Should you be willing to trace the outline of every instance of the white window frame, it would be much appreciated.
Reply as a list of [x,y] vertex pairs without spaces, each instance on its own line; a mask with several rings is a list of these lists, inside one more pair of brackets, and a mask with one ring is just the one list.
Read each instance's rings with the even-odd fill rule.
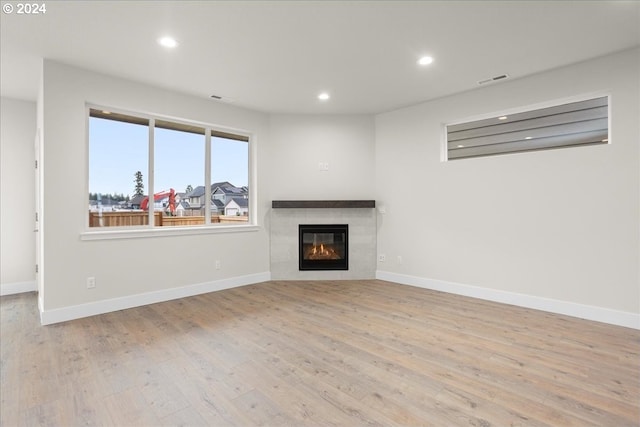
[[[154,210],[149,208],[149,224],[142,226],[112,227],[90,227],[88,215],[85,215],[84,230],[80,235],[80,240],[104,240],[192,235],[246,232],[259,231],[257,220],[257,188],[255,174],[256,137],[252,132],[218,125],[213,125],[191,120],[147,113],[133,112],[128,110],[87,103],[85,107],[85,136],[87,151],[85,162],[86,166],[85,195],[89,194],[89,155],[90,143],[89,136],[90,110],[94,109],[131,116],[149,121],[148,178],[147,194],[154,195],[154,140],[155,120],[161,120],[184,125],[201,127],[205,129],[205,149],[204,153],[205,183],[205,224],[201,225],[163,227],[154,225]],[[212,133],[231,134],[247,138],[248,151],[249,221],[245,224],[211,224],[211,137]]]
[[[530,153],[542,151],[546,151],[564,148],[573,148],[590,146],[609,145],[612,143],[611,108],[611,94],[608,92],[594,92],[530,105],[474,116],[456,120],[442,124],[441,153],[441,161],[444,162],[479,159],[490,157],[506,156],[516,154]],[[550,147],[503,152],[456,158],[449,158],[449,151],[448,130],[450,126],[497,118],[504,116],[509,117],[517,114],[531,112],[542,109],[562,106],[562,105],[593,100],[599,98],[607,98],[607,127],[608,135],[607,140],[600,143],[575,145],[570,144]]]

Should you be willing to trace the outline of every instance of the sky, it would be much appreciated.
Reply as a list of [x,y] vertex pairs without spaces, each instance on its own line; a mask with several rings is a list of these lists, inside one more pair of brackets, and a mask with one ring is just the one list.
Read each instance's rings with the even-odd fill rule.
[[[89,132],[89,193],[134,195],[136,171],[142,171],[144,183],[144,193],[148,195],[148,130],[146,126],[98,118],[90,117]],[[205,137],[200,135],[165,129],[155,129],[155,174],[154,193],[172,188],[177,192],[184,192],[189,184],[194,188],[204,184],[204,167]],[[212,163],[211,182],[227,181],[238,187],[248,186],[248,142],[211,137]]]

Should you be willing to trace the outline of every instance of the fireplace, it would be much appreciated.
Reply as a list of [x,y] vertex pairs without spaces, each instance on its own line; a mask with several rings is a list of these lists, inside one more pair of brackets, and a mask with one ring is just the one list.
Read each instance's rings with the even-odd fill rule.
[[298,244],[299,248],[299,270],[348,270],[348,224],[328,224],[312,225],[300,224]]

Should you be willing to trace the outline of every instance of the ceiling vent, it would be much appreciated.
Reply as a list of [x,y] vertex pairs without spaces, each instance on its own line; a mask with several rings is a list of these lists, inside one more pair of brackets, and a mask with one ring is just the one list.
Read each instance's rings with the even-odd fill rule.
[[506,74],[502,74],[504,75],[495,76],[491,78],[486,79],[479,81],[478,80],[478,85],[482,85],[484,84],[491,83],[509,78],[510,77]]
[[228,97],[214,94],[210,95],[210,98],[214,100],[219,101],[223,103],[227,103],[228,104],[233,103],[236,101],[234,99],[229,97]]

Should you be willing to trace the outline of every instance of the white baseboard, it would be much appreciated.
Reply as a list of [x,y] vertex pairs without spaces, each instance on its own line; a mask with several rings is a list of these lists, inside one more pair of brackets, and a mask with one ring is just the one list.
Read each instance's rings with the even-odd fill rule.
[[384,271],[376,271],[376,278],[382,280],[428,289],[477,298],[497,302],[529,308],[591,320],[640,330],[640,314],[558,300],[475,286],[430,279]]
[[36,291],[37,289],[35,281],[27,281],[23,282],[18,282],[2,284],[0,286],[0,296],[10,295],[15,294]]
[[259,273],[181,287],[128,296],[50,310],[40,311],[41,325],[47,325],[95,315],[177,299],[237,287],[268,281],[272,278],[269,272]]

